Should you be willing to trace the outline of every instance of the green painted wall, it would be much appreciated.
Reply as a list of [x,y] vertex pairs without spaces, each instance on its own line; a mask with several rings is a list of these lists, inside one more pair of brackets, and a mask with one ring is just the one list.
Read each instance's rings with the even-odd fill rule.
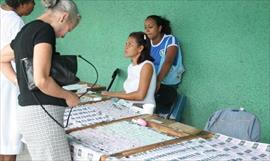
[[[111,79],[112,71],[116,68],[122,68],[121,73],[111,90],[121,90],[123,81],[126,76],[126,68],[130,61],[123,56],[123,51],[125,42],[129,33],[133,31],[137,31],[145,29],[143,25],[145,17],[151,14],[156,14],[165,16],[171,20],[174,33],[181,41],[184,57],[184,63],[186,70],[182,83],[179,88],[179,92],[184,93],[188,98],[187,106],[184,112],[184,122],[199,128],[203,128],[210,114],[219,109],[225,107],[245,107],[247,111],[254,113],[260,118],[262,125],[262,142],[270,143],[270,47],[270,0],[190,0],[168,1],[163,0],[141,1],[134,0],[124,1],[112,1],[76,0],[82,15],[82,20],[79,26],[64,39],[58,41],[58,49],[64,53],[71,54],[77,53],[83,55],[94,63],[98,68],[100,75],[99,84],[108,85]],[[94,81],[95,77],[94,72],[90,67],[83,62],[79,66],[79,75],[82,80]],[[37,0],[37,7],[32,16],[25,19],[28,21],[43,12]]]

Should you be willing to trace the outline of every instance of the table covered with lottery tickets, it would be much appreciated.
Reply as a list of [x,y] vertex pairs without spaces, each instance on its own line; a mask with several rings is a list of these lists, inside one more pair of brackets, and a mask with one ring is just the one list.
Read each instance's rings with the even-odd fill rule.
[[161,118],[155,115],[144,114],[134,108],[129,104],[124,101],[110,98],[103,98],[99,94],[91,93],[81,98],[82,104],[73,108],[67,108],[64,115],[64,124],[69,121],[66,131],[70,146],[73,160],[76,161],[105,160],[127,160],[131,161],[138,160],[147,161],[164,160],[168,161],[189,160],[205,161],[228,160],[232,161],[237,160],[270,160],[270,145],[262,143],[246,141],[216,133],[212,133],[201,130],[185,124],[166,119]]

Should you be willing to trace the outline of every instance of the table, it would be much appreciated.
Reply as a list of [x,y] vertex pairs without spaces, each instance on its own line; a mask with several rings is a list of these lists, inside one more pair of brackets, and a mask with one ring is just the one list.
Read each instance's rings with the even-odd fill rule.
[[[70,145],[73,158],[74,161],[85,160],[148,160],[146,161],[155,160],[270,160],[270,145],[267,144],[245,141],[219,134],[215,134],[201,130],[185,124],[161,118],[155,115],[143,115],[126,107],[116,105],[115,99],[103,98],[99,101],[94,101],[86,102],[75,108],[71,116],[70,125],[66,130]],[[147,127],[141,127],[133,123],[132,120],[141,118],[147,122]],[[69,110],[66,110],[65,117],[66,117]],[[156,137],[151,138],[152,135]]]

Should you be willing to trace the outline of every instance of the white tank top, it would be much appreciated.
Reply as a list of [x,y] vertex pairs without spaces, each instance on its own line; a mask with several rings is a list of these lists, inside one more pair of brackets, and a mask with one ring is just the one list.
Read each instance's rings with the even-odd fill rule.
[[126,80],[125,81],[123,86],[126,93],[130,93],[136,91],[138,88],[139,87],[140,75],[142,68],[146,62],[152,65],[153,69],[154,72],[153,72],[149,88],[145,97],[144,100],[140,101],[132,101],[130,102],[137,103],[144,103],[142,104],[148,103],[155,104],[155,100],[154,96],[156,87],[156,74],[154,66],[154,64],[150,61],[147,60],[137,65],[130,64],[128,67],[128,75]]

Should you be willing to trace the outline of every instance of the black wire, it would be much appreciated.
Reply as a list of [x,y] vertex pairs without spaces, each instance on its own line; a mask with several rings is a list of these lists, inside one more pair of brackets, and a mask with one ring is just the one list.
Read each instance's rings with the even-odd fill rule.
[[88,93],[88,91],[92,89],[96,84],[98,80],[99,76],[98,72],[95,66],[90,62],[86,59],[80,55],[77,55],[77,56],[89,64],[94,68],[96,75],[96,80],[95,81],[91,86],[89,90],[87,88],[86,92],[82,93],[79,97],[80,98],[87,93]]
[[66,125],[64,126],[55,119],[45,108],[40,102],[37,97],[33,91],[31,91],[31,92],[33,96],[37,103],[38,101],[39,104],[48,116],[56,123],[62,128],[64,128],[68,127],[70,116],[73,109],[73,107],[71,107],[69,114],[67,118]]
[[[34,92],[32,91],[30,91],[36,101],[42,108],[49,117],[53,120],[62,128],[64,128],[68,127],[69,121],[73,107],[71,107],[69,114],[67,118],[67,121],[65,126],[64,126],[55,119],[45,108],[38,99]],[[78,55],[78,57],[85,61],[93,67],[96,73],[96,79],[95,81],[90,88],[90,90],[95,86],[98,80],[98,76],[99,78],[98,72],[95,66],[90,62],[84,58],[80,55]],[[23,64],[20,64],[24,67],[22,67],[24,75],[25,81],[28,82],[27,80],[28,80],[27,78],[25,69]],[[87,93],[88,93],[88,90],[81,95],[78,97],[80,98]]]
[[[41,107],[50,118],[62,128],[64,128],[68,127],[69,120],[71,115],[71,113],[73,109],[73,107],[71,107],[69,114],[67,118],[67,121],[65,126],[64,126],[55,119],[45,108],[38,99],[34,92],[30,90],[31,93],[35,100]],[[21,61],[22,71],[23,69],[23,75],[27,84],[28,81],[26,73],[25,66],[23,61]]]

